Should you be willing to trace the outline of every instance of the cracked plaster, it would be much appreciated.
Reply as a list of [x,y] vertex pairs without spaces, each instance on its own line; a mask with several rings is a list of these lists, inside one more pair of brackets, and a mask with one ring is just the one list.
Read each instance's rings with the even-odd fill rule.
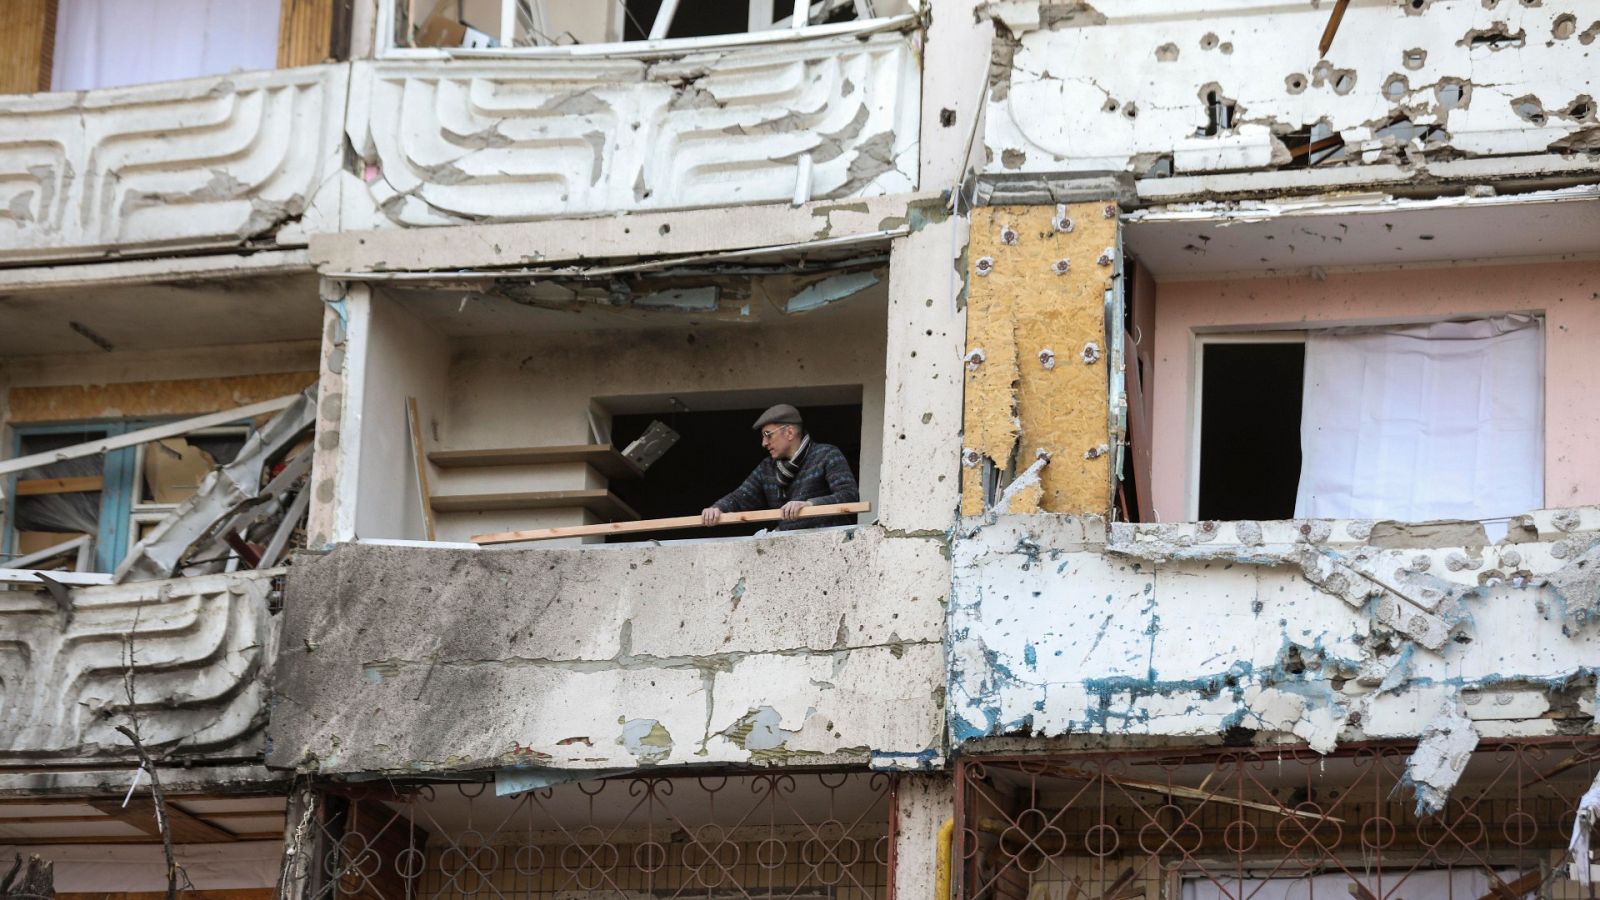
[[536,217],[629,210],[686,208],[786,200],[794,196],[803,156],[811,157],[806,197],[833,198],[909,192],[917,183],[919,81],[910,42],[900,33],[865,38],[825,38],[782,46],[701,52],[666,60],[538,60],[458,62],[443,70],[436,61],[356,62],[346,133],[372,176],[363,180],[371,210],[364,217],[352,200],[344,228],[443,225],[525,220]]
[[1112,526],[1108,538],[1101,520],[1043,516],[996,516],[965,521],[954,542],[950,625],[950,725],[955,742],[1010,735],[1055,737],[1075,733],[1207,737],[1242,728],[1283,739],[1292,735],[1325,752],[1344,739],[1417,737],[1450,698],[1485,736],[1546,734],[1590,727],[1600,646],[1591,607],[1600,597],[1588,569],[1599,540],[1600,509],[1588,507],[1529,514],[1501,544],[1375,549],[1363,541],[1376,530],[1371,522],[1282,522]]
[[[1486,5],[1473,0],[1439,0],[1418,16],[1403,4],[1357,4],[1350,8],[1325,59],[1311,64],[1329,12],[1314,5],[1264,7],[1249,0],[1182,0],[1178,3],[1135,0],[1106,8],[1108,15],[1064,20],[1045,14],[1056,6],[1034,0],[1006,0],[983,9],[998,25],[985,138],[993,172],[1127,171],[1141,174],[1165,157],[1176,174],[1275,168],[1289,161],[1287,137],[1312,125],[1344,139],[1343,163],[1398,163],[1421,175],[1432,160],[1582,152],[1592,144],[1594,106],[1579,99],[1587,90],[1569,74],[1591,68],[1590,46],[1573,33],[1593,16],[1574,17],[1571,3]],[[1213,92],[1232,106],[1230,121],[1217,123],[1206,100]],[[1556,109],[1580,110],[1578,117],[1544,113]]]
[[943,604],[948,570],[941,537],[894,537],[874,526],[770,538],[557,550],[464,551],[341,545],[325,556],[301,556],[292,570],[280,677],[277,681],[271,764],[333,773],[461,770],[522,763],[592,769],[687,763],[831,763],[902,757],[920,764],[941,746]]

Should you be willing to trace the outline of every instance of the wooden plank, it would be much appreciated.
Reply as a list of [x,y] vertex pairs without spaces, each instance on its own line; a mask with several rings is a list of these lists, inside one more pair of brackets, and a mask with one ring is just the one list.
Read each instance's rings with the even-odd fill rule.
[[109,585],[113,583],[113,575],[109,573],[84,573],[52,570],[43,571],[0,568],[0,583],[9,584],[28,584],[42,586],[46,583],[39,577],[42,575],[68,587],[76,587]]
[[[274,900],[276,889],[271,887],[261,888],[186,889],[179,894],[184,900]],[[89,892],[58,892],[54,894],[55,900],[165,900],[166,891],[108,892],[99,891]]]
[[[703,527],[701,516],[694,515],[617,523],[549,528],[534,530],[477,535],[468,539],[479,545],[544,540],[572,537],[637,533]],[[866,502],[853,502],[808,507],[800,513],[800,518],[810,518],[870,512],[871,504]],[[781,521],[781,511],[776,509],[745,512],[723,513],[718,525],[758,522]]]
[[407,414],[410,436],[410,442],[421,509],[427,540],[434,541],[436,536],[432,505],[430,501],[431,494],[427,470],[427,458],[423,451],[420,416],[416,399],[412,397],[407,397]]
[[101,491],[103,486],[103,476],[76,476],[78,477],[33,479],[18,480],[15,487],[15,496],[31,496],[53,494]]
[[26,456],[0,461],[0,476],[54,462],[90,456],[165,438],[178,436],[202,429],[231,423],[269,413],[274,413],[286,408],[298,398],[300,394],[292,394],[261,402],[127,433],[108,438]]
[[456,512],[502,510],[583,508],[610,519],[638,519],[638,513],[612,493],[603,489],[488,493],[436,496],[432,498],[433,510],[440,512]]
[[[239,838],[236,834],[189,813],[180,806],[168,800],[165,806],[166,817],[174,843],[210,843],[233,842]],[[134,796],[128,800],[126,805],[114,798],[89,799],[89,804],[112,819],[139,829],[147,834],[159,836],[160,832],[156,817],[154,799],[148,796]]]
[[11,0],[5,7],[5,27],[0,29],[0,94],[31,93],[51,90],[54,41],[58,0]]
[[[0,815],[0,825],[6,826],[28,824],[82,823],[103,823],[109,821],[105,814],[73,814],[67,815],[8,816]],[[285,817],[285,810],[251,810],[216,812],[207,812],[200,814],[209,819],[247,819],[266,818],[283,821]],[[51,805],[47,803],[37,803],[34,805]],[[120,798],[115,802],[120,806]]]
[[[158,835],[129,836],[83,835],[53,835],[55,836],[20,838],[7,837],[6,846],[29,846],[65,844],[160,845],[163,839]],[[266,832],[241,833],[228,842],[250,842],[281,841],[283,837],[283,830]]]
[[328,60],[333,56],[332,45],[334,0],[281,0],[277,64],[279,68],[316,65]]
[[590,465],[608,478],[637,478],[642,476],[643,471],[609,444],[581,444],[542,447],[447,450],[433,451],[427,455],[429,460],[442,468],[459,468],[522,465],[535,465],[580,462]]

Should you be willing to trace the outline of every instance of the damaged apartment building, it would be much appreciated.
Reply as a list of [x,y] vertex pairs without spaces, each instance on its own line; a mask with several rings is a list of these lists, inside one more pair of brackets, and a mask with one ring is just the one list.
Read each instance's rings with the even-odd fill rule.
[[[541,900],[1286,900],[1320,893],[1359,900],[1584,900],[1600,875],[1589,841],[1600,813],[1600,404],[1600,8],[1581,0],[429,0],[15,0],[0,33],[0,896],[239,899],[520,897]],[[698,515],[763,459],[751,421],[777,403],[798,405],[814,438],[839,447],[860,486],[852,524],[774,531],[775,512],[706,528]]]

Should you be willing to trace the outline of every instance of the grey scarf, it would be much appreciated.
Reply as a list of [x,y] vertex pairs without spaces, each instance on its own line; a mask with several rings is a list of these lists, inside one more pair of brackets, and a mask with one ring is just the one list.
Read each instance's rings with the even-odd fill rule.
[[786,497],[790,487],[801,469],[804,456],[810,445],[810,436],[806,435],[792,458],[775,460],[776,472],[781,494]]

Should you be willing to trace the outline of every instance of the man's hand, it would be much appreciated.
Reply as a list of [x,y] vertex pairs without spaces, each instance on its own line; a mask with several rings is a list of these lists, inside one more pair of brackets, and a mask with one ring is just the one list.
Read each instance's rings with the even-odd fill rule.
[[801,510],[813,505],[811,501],[807,500],[797,500],[786,503],[781,509],[781,518],[786,521],[794,520],[798,518]]
[[702,510],[701,517],[703,525],[708,526],[712,526],[717,525],[723,512],[718,508],[713,506]]

